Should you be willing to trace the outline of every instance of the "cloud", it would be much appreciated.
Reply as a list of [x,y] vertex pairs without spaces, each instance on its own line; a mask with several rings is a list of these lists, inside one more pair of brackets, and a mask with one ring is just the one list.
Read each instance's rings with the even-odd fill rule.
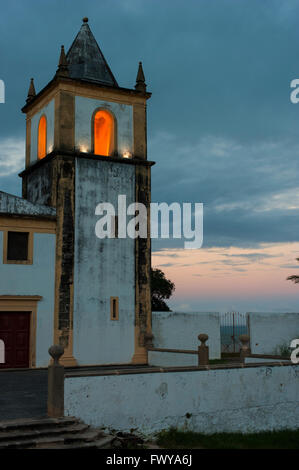
[[[299,250],[299,243],[262,244],[252,249],[237,247],[221,247],[203,248],[199,250],[177,250],[178,257],[174,261],[171,266],[165,268],[165,275],[176,284],[176,290],[170,304],[173,309],[177,305],[189,301],[194,311],[215,310],[222,310],[234,308],[241,311],[258,311],[258,307],[263,311],[286,311],[297,310],[299,290],[294,284],[286,280],[288,275],[295,274],[299,266],[295,264],[294,253],[298,256]],[[156,266],[167,261],[166,256],[161,256],[161,252],[157,252],[152,254]],[[238,265],[240,259],[244,260],[245,265]],[[261,259],[258,259],[257,254],[262,254]],[[248,255],[253,254],[252,260]],[[165,255],[172,252],[168,250]],[[232,261],[233,265],[226,263]],[[187,266],[182,268],[183,263]],[[296,266],[296,270],[292,271]]]
[[176,265],[173,263],[163,263],[165,264],[160,264],[159,267],[170,267]]
[[280,268],[295,269],[299,269],[299,265],[286,264],[282,264],[281,266],[280,264]]
[[[299,32],[296,19],[299,14],[299,2],[292,0],[285,2],[278,0],[246,0],[239,2],[232,0],[188,0],[165,0],[158,2],[143,0],[105,0],[101,2],[72,0],[72,12],[67,2],[53,0],[47,9],[47,22],[45,22],[42,2],[27,0],[25,6],[18,2],[19,15],[15,15],[15,1],[3,4],[0,26],[1,77],[6,83],[6,104],[0,106],[0,189],[14,188],[20,181],[12,178],[23,166],[23,148],[17,147],[25,130],[24,118],[19,108],[25,101],[30,76],[34,76],[37,92],[50,81],[56,70],[60,44],[64,43],[67,49],[80,28],[81,18],[86,15],[90,17],[90,26],[110,66],[121,86],[134,87],[138,61],[143,60],[148,88],[153,94],[148,103],[148,157],[158,163],[153,168],[153,201],[192,201],[204,203],[204,246],[257,246],[261,243],[296,241],[299,231],[298,213],[299,207],[299,194],[297,190],[299,163],[298,107],[290,103],[290,81],[299,76],[298,54]],[[153,241],[153,250],[181,247],[183,242],[175,240]],[[111,42],[111,29],[116,32]]]
[[[279,256],[279,254],[258,253],[250,253],[234,254],[236,253],[228,254],[224,253],[223,256],[228,257],[231,259],[231,263],[233,264],[234,263],[233,259],[236,258],[239,260],[246,260],[249,262],[253,262],[265,260],[270,258],[274,258]],[[225,260],[222,261],[225,262]],[[242,263],[245,264],[247,263]]]
[[5,177],[16,174],[24,168],[25,152],[25,144],[24,140],[18,138],[14,138],[5,138],[0,140],[0,177]]
[[[157,156],[158,163],[153,169],[153,200],[160,202],[204,202],[204,246],[255,245],[261,243],[297,241],[299,232],[299,194],[298,189],[299,157],[299,142],[292,140],[262,141],[253,144],[211,135],[200,138],[193,145],[181,142],[178,135],[158,132],[150,143],[151,153]],[[175,240],[168,240],[169,247],[180,247],[182,243]],[[154,249],[165,248],[166,242],[154,243]]]

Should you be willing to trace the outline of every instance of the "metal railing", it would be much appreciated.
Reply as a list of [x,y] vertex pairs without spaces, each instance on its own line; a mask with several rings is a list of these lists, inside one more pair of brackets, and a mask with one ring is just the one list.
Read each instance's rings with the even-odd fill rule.
[[237,312],[228,312],[220,315],[220,325],[221,347],[221,353],[236,353],[240,352],[240,344],[239,339],[240,335],[246,334],[249,335],[249,318],[248,314]]

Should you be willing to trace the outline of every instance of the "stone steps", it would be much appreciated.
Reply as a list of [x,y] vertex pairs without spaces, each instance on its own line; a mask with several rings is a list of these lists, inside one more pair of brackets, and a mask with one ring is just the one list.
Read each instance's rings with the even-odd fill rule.
[[60,450],[65,449],[79,449],[83,448],[92,449],[110,449],[114,448],[115,437],[113,436],[109,435],[107,436],[103,436],[100,438],[92,442],[85,442],[59,445],[60,444],[55,444],[54,446],[48,445],[47,448],[51,450],[51,448]]
[[39,429],[44,427],[53,425],[60,426],[78,423],[78,419],[73,417],[53,418],[46,418],[36,418],[16,419],[5,421],[0,421],[0,437],[2,431],[10,431],[18,429],[28,429],[32,428],[35,429]]
[[39,429],[14,430],[10,432],[0,432],[0,448],[3,443],[7,441],[15,440],[15,441],[27,439],[52,435],[56,435],[58,434],[71,432],[72,433],[77,433],[82,432],[88,429],[88,425],[77,423],[79,424],[67,426],[48,427],[44,427]]
[[117,440],[116,436],[105,435],[99,430],[93,429],[79,420],[71,417],[72,418],[59,418],[55,419],[49,418],[34,419],[14,420],[4,422],[0,422],[0,450],[5,449],[37,448],[62,449],[91,448],[113,448]]

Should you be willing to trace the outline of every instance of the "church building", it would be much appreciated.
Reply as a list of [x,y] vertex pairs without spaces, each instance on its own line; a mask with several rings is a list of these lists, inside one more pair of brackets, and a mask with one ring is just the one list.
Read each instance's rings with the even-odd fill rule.
[[[147,90],[141,62],[134,90],[119,86],[90,29],[88,19],[84,18],[81,28],[67,53],[62,45],[58,68],[52,80],[37,94],[32,78],[26,103],[22,110],[26,117],[26,151],[25,168],[20,175],[22,179],[22,198],[0,191],[0,245],[2,249],[0,263],[0,337],[5,347],[5,361],[0,368],[45,367],[49,362],[48,348],[53,344],[61,344],[66,349],[61,361],[65,366],[79,366],[99,364],[148,364],[146,344],[151,338],[150,261],[150,227],[148,222],[147,238],[119,238],[115,229],[115,238],[98,238],[94,232],[98,218],[94,210],[99,203],[109,202],[117,208],[118,195],[126,195],[127,204],[138,202],[143,203],[149,212],[151,193],[151,162],[147,160],[147,141],[146,104],[151,95]],[[117,213],[114,222],[118,224]]]

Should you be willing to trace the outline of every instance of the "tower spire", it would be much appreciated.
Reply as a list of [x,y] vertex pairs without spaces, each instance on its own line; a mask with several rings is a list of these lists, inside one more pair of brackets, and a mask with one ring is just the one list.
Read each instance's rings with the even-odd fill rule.
[[67,59],[70,78],[94,82],[106,86],[110,86],[118,88],[117,82],[100,48],[89,26],[87,16],[82,19],[83,22],[79,31],[76,37],[67,53]]
[[36,93],[34,84],[34,80],[32,77],[30,80],[30,84],[27,97],[26,102],[27,103],[33,99],[36,95]]
[[138,73],[137,73],[135,89],[138,91],[145,92],[146,90],[146,86],[144,73],[143,71],[142,62],[139,62]]
[[60,56],[58,67],[56,74],[57,77],[68,77],[69,75],[68,64],[64,48],[63,44],[61,47],[61,51]]

